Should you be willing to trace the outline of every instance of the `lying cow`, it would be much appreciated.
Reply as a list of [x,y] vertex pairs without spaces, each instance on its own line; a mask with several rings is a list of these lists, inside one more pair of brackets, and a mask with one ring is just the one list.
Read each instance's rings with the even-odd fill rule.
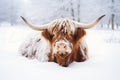
[[50,23],[44,25],[38,26],[34,26],[29,23],[25,18],[21,17],[26,24],[31,28],[35,30],[40,31],[40,34],[36,37],[30,38],[32,39],[28,41],[30,42],[25,43],[27,44],[23,46],[21,48],[21,54],[26,57],[31,58],[36,58],[40,61],[44,61],[55,62],[62,66],[68,66],[71,62],[75,61],[79,62],[83,62],[83,61],[87,60],[88,56],[88,52],[86,43],[84,37],[86,35],[86,31],[83,29],[88,29],[93,27],[99,22],[101,18],[105,16],[106,15],[103,15],[91,23],[89,24],[83,24],[72,20],[66,19],[59,19],[55,20]]

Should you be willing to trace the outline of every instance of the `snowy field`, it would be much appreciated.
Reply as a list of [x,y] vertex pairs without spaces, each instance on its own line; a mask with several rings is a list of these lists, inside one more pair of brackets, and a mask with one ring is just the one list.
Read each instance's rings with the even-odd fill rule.
[[19,26],[20,27],[16,27],[12,26],[14,27],[0,27],[0,80],[120,80],[120,31],[102,30],[91,30],[93,29],[87,30],[87,34],[86,39],[88,45],[89,51],[89,58],[86,62],[82,62],[80,63],[74,62],[67,67],[62,67],[55,63],[51,62],[40,62],[37,60],[31,60],[24,57],[20,55],[18,51],[21,44],[26,38],[29,35],[35,34],[37,32],[32,30],[27,27]]

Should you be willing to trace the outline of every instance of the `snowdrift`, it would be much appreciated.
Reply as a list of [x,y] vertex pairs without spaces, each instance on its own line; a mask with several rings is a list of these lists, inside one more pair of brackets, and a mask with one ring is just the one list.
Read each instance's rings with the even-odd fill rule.
[[120,31],[116,31],[98,30],[87,30],[86,43],[87,41],[89,52],[89,58],[87,61],[79,63],[75,62],[74,62],[68,67],[67,68],[59,66],[59,65],[53,62],[40,62],[37,60],[36,59],[32,60],[24,57],[19,54],[19,48],[23,41],[26,40],[27,37],[32,36],[37,33],[40,33],[21,26],[18,27],[0,27],[0,71],[0,80],[44,80],[61,80],[59,79],[66,80],[120,80],[120,75],[119,77],[120,71]]

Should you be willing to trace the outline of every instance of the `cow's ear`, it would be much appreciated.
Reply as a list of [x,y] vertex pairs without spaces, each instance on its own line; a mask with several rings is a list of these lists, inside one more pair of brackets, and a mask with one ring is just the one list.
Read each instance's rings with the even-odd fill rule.
[[73,37],[73,38],[75,41],[79,40],[84,36],[86,35],[86,31],[84,29],[78,28],[75,33]]
[[42,32],[42,36],[46,39],[50,41],[52,40],[53,36],[54,35],[50,34],[48,30],[46,30]]

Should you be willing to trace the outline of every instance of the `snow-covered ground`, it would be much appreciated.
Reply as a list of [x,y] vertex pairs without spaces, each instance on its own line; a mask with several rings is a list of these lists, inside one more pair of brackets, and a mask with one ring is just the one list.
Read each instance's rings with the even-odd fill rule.
[[88,45],[89,51],[89,60],[80,63],[74,62],[68,67],[62,67],[55,63],[51,62],[40,62],[37,60],[31,60],[24,57],[19,54],[18,49],[19,51],[19,46],[21,45],[22,41],[24,41],[28,35],[36,33],[36,31],[34,31],[26,27],[20,26],[16,27],[15,26],[11,27],[0,27],[0,80],[120,80],[120,31],[96,30],[91,30],[93,29],[87,30],[87,34],[86,39]]

